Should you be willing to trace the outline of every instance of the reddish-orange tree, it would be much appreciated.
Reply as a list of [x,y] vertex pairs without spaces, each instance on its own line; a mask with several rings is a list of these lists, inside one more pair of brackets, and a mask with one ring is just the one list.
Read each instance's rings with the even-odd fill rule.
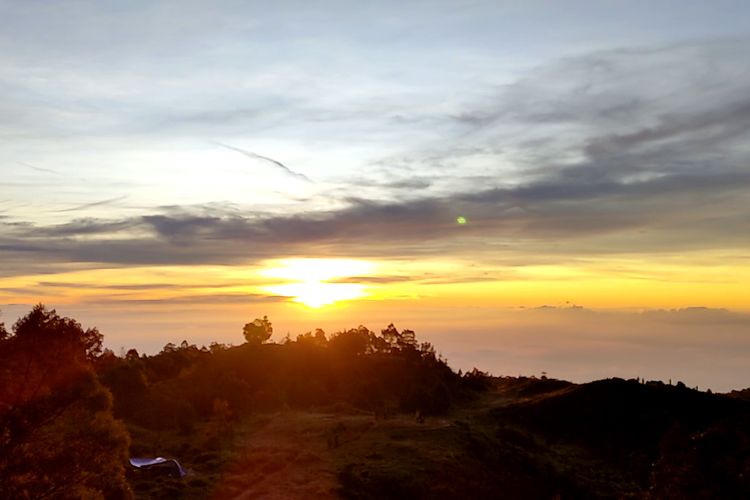
[[101,353],[102,335],[95,329],[84,330],[74,319],[61,317],[53,310],[37,305],[14,325],[11,333],[4,330],[0,333],[0,490],[6,498],[109,498],[120,499],[133,497],[123,476],[129,441],[123,426],[113,418],[111,395],[99,382],[92,367],[92,361]]

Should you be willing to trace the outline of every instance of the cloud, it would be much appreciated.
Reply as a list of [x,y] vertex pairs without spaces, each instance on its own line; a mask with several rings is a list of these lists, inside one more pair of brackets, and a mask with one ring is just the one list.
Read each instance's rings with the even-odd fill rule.
[[[744,153],[734,147],[746,137],[748,118],[747,90],[750,83],[750,67],[736,63],[748,40],[740,38],[666,45],[657,47],[612,50],[563,59],[539,67],[514,83],[500,87],[493,99],[478,103],[475,110],[466,110],[455,119],[469,139],[481,141],[512,152],[514,161],[523,162],[526,168],[545,174],[569,167],[567,174],[579,172],[592,176],[646,169],[682,170],[704,164],[707,157],[727,151],[720,146],[732,146],[730,153]],[[724,164],[731,159],[722,154],[718,159]]]
[[40,287],[77,289],[90,290],[126,290],[133,291],[156,290],[174,290],[193,289],[197,288],[202,289],[214,289],[227,288],[237,286],[237,283],[228,282],[222,283],[213,282],[209,283],[182,283],[178,284],[170,283],[149,283],[127,284],[99,283],[66,282],[48,281],[39,281],[36,285]]
[[[6,252],[67,261],[131,264],[192,263],[228,263],[297,254],[313,255],[326,253],[393,256],[440,255],[449,252],[479,252],[477,241],[504,243],[507,250],[545,252],[543,248],[550,241],[566,241],[565,254],[574,251],[593,254],[738,248],[748,243],[750,237],[744,193],[750,188],[750,174],[739,172],[715,175],[670,176],[636,182],[599,182],[586,185],[546,181],[513,188],[496,188],[470,193],[389,203],[352,199],[344,209],[285,216],[228,214],[221,210],[167,210],[162,213],[119,220],[78,219],[61,225],[1,224],[0,249]],[[465,215],[470,223],[459,227],[455,222],[456,215]],[[561,250],[549,249],[548,256]]]
[[84,210],[89,208],[96,207],[113,204],[123,200],[127,198],[127,196],[119,196],[116,197],[89,203],[61,210],[57,210],[57,212],[68,212]]
[[411,281],[415,278],[409,276],[391,275],[386,275],[382,276],[358,276],[338,278],[327,280],[326,281],[330,283],[344,283],[367,284],[381,284],[398,283]]
[[[404,158],[409,166],[388,166],[387,159],[374,164],[369,181],[345,183],[346,193],[320,191],[315,199],[335,198],[335,210],[298,205],[282,213],[263,212],[246,205],[216,203],[204,205],[144,208],[139,216],[75,219],[57,224],[0,221],[0,251],[20,268],[28,260],[142,264],[235,263],[288,255],[345,255],[406,257],[457,255],[515,256],[523,259],[565,260],[567,255],[595,256],[616,253],[655,253],[716,249],[741,249],[750,244],[750,170],[750,132],[750,68],[737,62],[747,39],[729,40],[599,52],[540,66],[480,103],[444,118],[445,141],[423,154],[416,143]],[[368,199],[367,185],[388,194]],[[460,214],[470,222],[459,227],[454,221]]]
[[126,295],[106,294],[106,293],[99,296],[81,299],[81,303],[88,304],[105,304],[109,306],[126,305],[130,306],[147,305],[189,305],[212,304],[266,304],[289,301],[289,297],[246,293],[205,294],[181,295],[176,297],[156,298],[152,299],[134,298],[130,298]]
[[10,227],[8,233],[12,235],[17,233],[32,243],[35,239],[43,241],[45,237],[54,238],[62,238],[79,237],[91,235],[114,235],[125,230],[130,229],[137,225],[138,221],[129,219],[117,220],[104,220],[93,218],[80,218],[66,223],[39,227],[29,223],[15,224]]
[[668,311],[606,311],[581,308],[547,306],[520,310],[498,310],[493,314],[491,325],[455,336],[455,326],[441,327],[437,318],[435,327],[427,332],[428,340],[439,347],[453,366],[470,369],[474,366],[498,375],[539,374],[544,370],[551,376],[581,382],[606,377],[642,378],[676,382],[680,380],[691,386],[723,391],[745,387],[750,376],[750,339],[746,334],[750,324],[750,314],[700,307]]
[[36,166],[23,162],[17,162],[20,164],[35,171],[60,176],[65,175],[58,171],[41,167]]
[[732,311],[722,308],[694,307],[672,309],[666,310],[660,309],[643,311],[642,315],[650,320],[678,324],[699,324],[722,325],[747,324],[750,320],[747,314]]
[[239,153],[252,159],[260,160],[275,167],[285,174],[294,178],[300,179],[306,182],[312,182],[309,178],[303,174],[294,171],[282,163],[269,157],[263,156],[253,152],[218,142],[214,143],[222,147]]

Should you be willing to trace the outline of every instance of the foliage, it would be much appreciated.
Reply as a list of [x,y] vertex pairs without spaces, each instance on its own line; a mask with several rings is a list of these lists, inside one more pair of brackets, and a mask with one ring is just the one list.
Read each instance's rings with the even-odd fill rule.
[[241,346],[230,347],[213,344],[210,350],[183,342],[179,345],[167,344],[161,352],[152,356],[139,356],[131,350],[123,357],[101,365],[101,378],[114,394],[116,416],[148,429],[182,429],[186,432],[215,418],[217,401],[221,402],[222,412],[236,418],[256,412],[274,411],[283,408],[309,408],[337,403],[346,403],[365,410],[379,412],[385,408],[409,412],[418,411],[426,414],[446,412],[456,400],[465,398],[477,381],[467,381],[455,374],[429,343],[418,344],[412,330],[400,331],[392,324],[378,334],[363,326],[326,335],[323,330],[317,329],[281,344],[261,344],[273,328],[266,317],[244,326],[252,340]]
[[248,344],[261,344],[269,340],[273,332],[272,324],[265,315],[262,319],[256,318],[253,322],[245,324],[243,328],[243,334]]
[[482,391],[490,388],[492,383],[492,377],[487,373],[479,370],[475,367],[470,371],[464,373],[462,377],[464,384],[473,389]]
[[75,320],[62,317],[38,304],[13,326],[13,332],[0,337],[0,489],[7,498],[129,498],[131,494],[124,477],[124,464],[127,457],[128,437],[121,424],[113,420],[111,395],[97,380],[92,364],[101,353],[101,334],[95,329],[84,330]]

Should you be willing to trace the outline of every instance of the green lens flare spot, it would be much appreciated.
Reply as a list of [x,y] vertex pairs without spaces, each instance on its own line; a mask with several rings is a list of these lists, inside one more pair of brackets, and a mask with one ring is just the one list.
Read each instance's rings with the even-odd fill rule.
[[464,225],[467,224],[467,219],[463,216],[459,216],[456,218],[456,222],[460,225]]

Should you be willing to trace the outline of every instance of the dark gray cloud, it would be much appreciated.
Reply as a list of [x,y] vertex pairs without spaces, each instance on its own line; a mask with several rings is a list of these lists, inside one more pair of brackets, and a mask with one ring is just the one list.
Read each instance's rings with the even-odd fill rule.
[[652,48],[612,50],[566,59],[539,67],[517,82],[500,88],[494,100],[480,102],[474,110],[467,110],[455,120],[466,128],[466,137],[476,137],[516,151],[515,159],[534,169],[562,168],[561,159],[569,155],[577,160],[563,162],[575,171],[581,162],[588,175],[611,171],[679,169],[704,164],[708,155],[722,152],[720,161],[730,160],[735,148],[746,141],[749,110],[747,97],[750,86],[750,66],[741,62],[748,38],[686,43]]
[[[585,184],[548,180],[514,188],[497,188],[471,193],[393,203],[383,203],[353,199],[345,209],[287,216],[211,214],[210,209],[191,211],[168,210],[159,214],[114,221],[83,219],[57,226],[4,225],[0,248],[7,252],[67,260],[129,264],[192,263],[224,263],[295,254],[315,255],[335,251],[341,254],[413,256],[450,251],[482,252],[481,242],[507,242],[509,250],[539,249],[550,242],[564,242],[569,252],[587,250],[592,253],[650,251],[663,245],[666,238],[670,241],[666,249],[739,247],[750,240],[750,224],[744,195],[750,187],[750,173],[738,172],[713,175],[673,175],[635,182],[598,181]],[[456,224],[455,217],[463,214],[470,222],[464,226]],[[562,251],[551,247],[549,254]],[[618,239],[624,233],[629,241]]]
[[393,178],[382,181],[370,181],[362,179],[358,180],[352,179],[349,183],[358,185],[361,187],[368,187],[383,188],[387,190],[395,190],[399,191],[404,190],[425,189],[430,187],[433,183],[433,181],[429,179],[416,177],[404,177],[406,178],[394,179]]
[[127,219],[116,221],[96,219],[97,218],[81,218],[62,224],[39,227],[28,224],[16,224],[10,228],[10,233],[18,232],[31,241],[35,238],[62,238],[79,237],[88,235],[115,234],[133,227],[137,224],[137,220],[131,220]]

